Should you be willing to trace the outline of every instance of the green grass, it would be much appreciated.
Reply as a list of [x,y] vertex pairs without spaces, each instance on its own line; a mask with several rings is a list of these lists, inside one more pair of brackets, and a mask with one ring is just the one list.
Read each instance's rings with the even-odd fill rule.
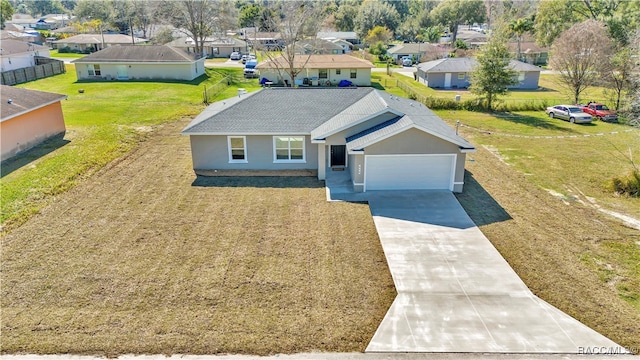
[[[207,70],[207,75],[190,82],[101,82],[77,82],[73,65],[67,65],[67,73],[21,85],[21,87],[64,94],[69,96],[62,104],[67,130],[65,138],[68,143],[40,157],[38,148],[3,163],[2,169],[2,199],[0,220],[4,229],[9,229],[19,225],[41,209],[53,197],[71,188],[80,180],[94,173],[108,163],[131,150],[133,146],[146,137],[150,130],[161,124],[197,114],[203,109],[202,94],[204,87],[217,82],[227,75],[241,74],[242,69],[226,70]],[[229,86],[219,97],[236,94],[239,86],[251,91],[258,87],[257,81],[247,82],[240,78]]]
[[68,53],[60,53],[59,54],[58,49],[54,49],[50,50],[50,57],[55,58],[81,58],[85,56],[86,56],[86,54]]

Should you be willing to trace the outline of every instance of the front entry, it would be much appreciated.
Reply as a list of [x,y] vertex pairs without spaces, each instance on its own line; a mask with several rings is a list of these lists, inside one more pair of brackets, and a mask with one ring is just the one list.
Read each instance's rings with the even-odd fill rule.
[[331,153],[330,160],[330,166],[345,166],[346,164],[346,145],[331,145],[330,149]]

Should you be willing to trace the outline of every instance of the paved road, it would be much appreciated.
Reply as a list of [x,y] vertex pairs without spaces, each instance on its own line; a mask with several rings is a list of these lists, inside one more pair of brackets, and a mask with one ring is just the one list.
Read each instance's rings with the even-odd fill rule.
[[594,347],[624,351],[622,347],[533,295],[523,282],[468,216],[453,194],[448,191],[396,191],[392,192],[371,192],[368,197],[372,215],[397,289],[398,295],[367,348],[366,352],[465,352],[488,353],[579,353]]

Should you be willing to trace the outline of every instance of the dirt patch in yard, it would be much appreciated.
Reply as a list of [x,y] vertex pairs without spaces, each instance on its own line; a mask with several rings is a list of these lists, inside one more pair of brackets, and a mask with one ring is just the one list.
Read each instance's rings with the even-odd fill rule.
[[197,354],[236,353],[263,354],[318,351],[343,352],[364,350],[396,294],[367,204],[326,203],[324,183],[310,177],[215,177],[203,182],[193,173],[188,139],[178,133],[188,123],[187,119],[161,127],[130,154],[112,163],[53,202],[34,217],[2,239],[1,267],[2,353],[65,353],[115,355],[124,353]]
[[293,177],[298,176],[317,177],[317,170],[282,170],[278,171],[272,170],[222,170],[224,169],[216,170],[210,170],[196,169],[195,173],[200,176],[206,176],[210,177],[217,176],[231,176],[235,177],[244,176],[251,176],[249,177],[258,176],[278,176]]
[[558,308],[621,345],[635,352],[640,351],[640,309],[633,306],[640,291],[640,280],[637,275],[638,243],[640,239],[640,232],[629,228],[594,208],[576,201],[562,201],[530,182],[524,174],[519,173],[492,154],[490,150],[479,146],[477,153],[468,155],[465,191],[457,197],[471,217],[534,293]]

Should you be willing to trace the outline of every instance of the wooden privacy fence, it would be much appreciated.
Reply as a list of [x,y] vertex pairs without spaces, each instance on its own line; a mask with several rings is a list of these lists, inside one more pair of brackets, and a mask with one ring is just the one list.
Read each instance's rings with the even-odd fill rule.
[[7,71],[1,73],[1,84],[6,85],[13,85],[27,82],[55,75],[67,72],[66,71],[64,62],[59,60],[36,56],[35,61],[36,65],[34,66]]

